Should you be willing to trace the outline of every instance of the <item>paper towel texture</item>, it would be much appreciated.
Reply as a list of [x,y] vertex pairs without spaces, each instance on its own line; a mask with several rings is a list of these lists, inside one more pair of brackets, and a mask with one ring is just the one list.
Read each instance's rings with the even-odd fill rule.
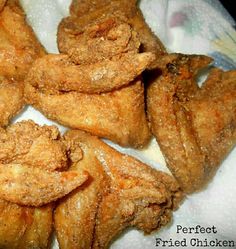
[[[147,21],[153,30],[161,39],[170,51],[189,53],[201,53],[213,56],[216,60],[216,64],[226,69],[236,68],[236,37],[233,19],[229,17],[217,0],[200,0],[196,1],[186,0],[141,0],[140,5]],[[156,248],[155,243],[156,238],[179,240],[185,238],[189,240],[194,236],[200,239],[221,239],[236,240],[236,149],[234,149],[224,162],[218,172],[214,179],[205,190],[199,193],[189,196],[173,217],[173,223],[158,233],[155,233],[149,236],[144,236],[141,232],[134,230],[127,231],[114,242],[111,247],[113,249],[139,249]],[[23,6],[27,15],[28,20],[33,27],[39,39],[45,47],[49,53],[57,53],[56,37],[57,27],[62,17],[68,15],[68,9],[70,4],[70,0],[21,0]],[[146,150],[141,151],[130,149],[125,149],[109,142],[113,146],[122,152],[130,154],[136,157],[155,168],[167,171],[163,157],[154,139]],[[200,235],[186,234],[176,234],[176,226],[178,225],[190,227],[198,225],[205,227],[214,225],[217,229],[217,234],[204,234]],[[56,124],[51,121],[47,120],[42,114],[36,111],[32,107],[28,107],[24,111],[15,121],[27,119],[31,119],[40,124]],[[58,126],[63,133],[66,129],[58,125]],[[57,242],[54,242],[53,248],[58,248]],[[189,245],[187,248],[196,248]]]

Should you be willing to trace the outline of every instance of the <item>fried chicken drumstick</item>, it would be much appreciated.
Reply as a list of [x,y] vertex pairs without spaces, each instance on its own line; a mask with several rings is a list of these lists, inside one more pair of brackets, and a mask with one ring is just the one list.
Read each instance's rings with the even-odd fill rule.
[[[83,249],[96,248],[108,248],[112,240],[127,227],[135,227],[148,233],[159,229],[170,221],[172,210],[177,207],[182,197],[182,194],[177,183],[174,178],[164,173],[155,170],[135,159],[129,156],[120,153],[113,149],[97,138],[81,131],[69,131],[65,136],[65,142],[72,146],[70,153],[72,160],[71,170],[87,170],[91,176],[88,182],[72,193],[60,202],[55,213],[55,223],[57,236],[61,249],[79,248]],[[74,160],[76,153],[74,150],[77,146],[81,147],[83,154],[82,161]]]
[[215,68],[211,70],[209,75],[200,89],[195,79],[199,71],[210,63],[211,59],[205,56],[195,55],[170,54],[163,57],[159,62],[159,66],[162,72],[161,76],[152,82],[149,86],[147,93],[147,106],[153,134],[155,135],[171,171],[186,192],[192,192],[198,190],[205,185],[214,174],[219,165],[236,143],[236,80],[235,82],[236,71],[223,72],[222,70]]
[[9,123],[10,119],[16,115],[22,108],[24,104],[23,97],[23,92],[24,88],[23,83],[24,78],[28,71],[33,61],[45,54],[43,47],[39,43],[30,26],[26,22],[24,13],[18,1],[16,0],[9,0],[5,1],[0,1],[0,126],[5,126]]

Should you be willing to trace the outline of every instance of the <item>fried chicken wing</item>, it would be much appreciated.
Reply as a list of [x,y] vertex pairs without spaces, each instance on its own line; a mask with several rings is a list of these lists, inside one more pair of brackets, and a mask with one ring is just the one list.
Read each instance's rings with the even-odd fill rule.
[[60,52],[68,54],[73,62],[77,64],[87,64],[96,63],[123,53],[132,52],[138,52],[140,45],[140,41],[137,36],[137,34],[128,23],[113,15],[111,17],[106,15],[105,17],[98,15],[94,20],[94,15],[89,21],[87,15],[79,18],[73,16],[65,17],[60,24],[58,30],[58,45]]
[[[0,128],[0,161],[2,173],[1,176],[7,177],[5,164],[24,163],[29,166],[44,170],[52,170],[65,168],[65,147],[59,140],[59,133],[56,127],[50,127],[46,126],[40,127],[31,121],[24,121],[26,122],[17,123],[6,128],[6,130]],[[11,249],[24,249],[35,248],[48,249],[50,236],[52,231],[52,213],[53,209],[51,204],[37,208],[32,208],[15,204],[2,199],[0,199],[0,248]],[[13,182],[10,182],[10,178],[7,178],[9,186],[13,186]],[[26,183],[26,179],[23,179],[21,183]],[[3,188],[2,182],[0,187]],[[37,178],[41,178],[39,174]],[[17,195],[17,191],[13,194]],[[33,169],[30,169],[30,174]]]
[[[128,22],[128,18],[121,13],[124,7],[119,1],[113,1],[102,10],[98,8],[92,16],[83,15],[81,18],[72,14],[72,16],[63,20],[59,27],[58,36],[59,49],[64,53],[60,55],[49,55],[36,61],[29,73],[26,81],[25,94],[26,102],[43,112],[46,116],[72,128],[85,130],[101,137],[107,138],[124,146],[141,147],[147,144],[150,138],[150,134],[146,117],[144,101],[144,90],[140,75],[155,59],[155,54],[148,52],[139,52],[140,41],[135,30]],[[136,4],[126,4],[136,10]]]
[[50,236],[52,229],[52,204],[39,208],[23,207],[0,199],[0,248],[9,249],[26,249],[33,248],[48,249],[50,242]]
[[[87,173],[79,175],[78,170],[75,172],[60,172],[56,171],[66,169],[68,165],[67,150],[67,146],[73,149],[73,145],[69,145],[65,145],[61,139],[58,129],[52,126],[41,126],[37,125],[31,121],[25,121],[11,125],[7,129],[0,128],[0,248],[13,249],[26,249],[33,248],[48,249],[52,230],[52,218],[53,206],[50,204],[34,208],[27,205],[35,206],[41,205],[65,194],[69,192],[88,178]],[[72,158],[81,159],[82,155],[81,149],[76,147]],[[18,205],[23,203],[24,206]]]
[[43,126],[41,127],[32,121],[22,121],[22,122],[14,124],[5,129],[0,129],[0,164],[17,163],[27,165],[32,167],[39,168],[45,170],[53,171],[57,169],[65,169],[67,166],[66,147],[60,142],[60,136],[59,132],[57,128],[52,126]]
[[96,135],[107,138],[124,146],[142,147],[144,145],[150,140],[150,132],[148,126],[144,109],[144,90],[141,81],[137,81],[128,86],[115,91],[99,94],[85,94],[76,92],[72,92],[60,94],[48,94],[41,92],[30,84],[26,84],[26,88],[25,90],[27,102],[31,104],[48,117],[55,120],[64,125],[72,128],[84,130]]
[[87,170],[91,176],[91,179],[83,189],[79,189],[61,201],[55,212],[55,221],[57,237],[61,248],[84,248],[108,248],[112,240],[127,227],[136,227],[147,233],[160,228],[169,222],[172,210],[177,207],[182,197],[182,194],[176,182],[171,176],[153,169],[131,157],[120,153],[116,151],[97,138],[80,131],[70,131],[65,136],[65,141],[71,143],[71,141],[77,142],[82,149],[83,153],[83,159],[79,161],[73,160],[71,170]]
[[60,198],[66,195],[84,183],[88,179],[88,174],[85,172],[72,171],[68,172],[50,172],[40,169],[36,168],[32,168],[21,164],[0,164],[0,198],[11,202],[23,205],[36,206],[41,206],[47,204]]
[[150,121],[153,134],[155,135],[165,157],[168,165],[173,174],[186,192],[192,192],[198,190],[207,183],[216,170],[220,163],[235,144],[236,140],[236,131],[235,127],[236,117],[236,96],[235,71],[225,72],[218,69],[212,70],[206,81],[200,89],[198,86],[195,79],[200,69],[206,67],[211,61],[210,57],[194,55],[189,56],[178,54],[174,54],[163,57],[159,64],[162,71],[162,75],[151,83],[148,89],[147,104]]
[[23,97],[23,80],[29,69],[33,61],[43,55],[44,55],[44,50],[37,40],[32,30],[26,22],[24,13],[17,0],[8,0],[6,1],[0,1],[0,73],[0,126],[6,126],[11,118],[17,114],[22,108],[24,104]]
[[24,87],[23,82],[17,81],[13,79],[8,79],[0,75],[0,127],[2,126],[6,126],[13,117],[17,114],[24,104],[24,99],[23,101],[24,93],[23,95]]
[[75,91],[85,93],[103,93],[118,89],[129,84],[131,82],[144,71],[149,64],[156,58],[150,53],[133,54],[135,53],[128,53],[116,57],[110,60],[106,59],[101,62],[88,65],[76,65],[70,61],[67,55],[48,55],[41,58],[34,63],[25,81],[29,82],[33,86],[46,93],[57,94],[61,92],[66,92]]
[[[104,34],[97,36],[101,39],[92,39],[92,43],[87,44],[83,41],[89,40],[88,36],[90,29],[87,33],[82,31],[90,24],[93,24],[95,29],[100,30],[105,26],[96,25],[95,19],[101,22],[101,18],[107,18],[107,20],[118,19],[131,26],[138,35],[141,43],[141,50],[145,52],[151,52],[156,55],[157,58],[166,53],[163,45],[159,39],[154,35],[146,23],[141,12],[137,6],[137,1],[116,0],[108,1],[94,0],[96,1],[73,0],[70,9],[71,17],[63,19],[59,27],[58,36],[58,45],[61,52],[69,54],[72,57],[73,61],[81,61],[81,56],[79,52],[86,51],[88,55],[92,56],[97,44],[99,44],[99,40],[104,40]],[[115,54],[117,50],[111,50],[109,54],[109,40],[115,39],[117,44],[124,45],[120,40],[124,42],[129,32],[123,32],[123,36],[120,32],[114,36],[113,34],[109,39],[109,32],[105,36],[105,41],[102,41],[101,46],[96,51],[101,51],[107,56],[111,56]],[[155,63],[151,63],[149,68],[155,67]],[[135,41],[131,38],[132,44],[137,44]],[[124,49],[126,46],[120,46],[119,49]],[[132,46],[137,49],[137,46]],[[128,45],[126,49],[130,48]],[[136,35],[132,37],[135,38]]]

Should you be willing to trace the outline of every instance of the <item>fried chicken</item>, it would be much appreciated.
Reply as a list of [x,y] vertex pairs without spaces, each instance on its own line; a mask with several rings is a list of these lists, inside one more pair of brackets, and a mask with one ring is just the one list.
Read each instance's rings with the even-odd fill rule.
[[[58,45],[61,52],[69,54],[72,57],[73,61],[81,61],[81,56],[86,50],[87,57],[93,57],[95,50],[106,54],[109,50],[109,42],[115,41],[118,46],[118,50],[110,51],[113,55],[119,51],[124,51],[124,49],[128,50],[130,46],[130,43],[137,48],[137,42],[135,42],[137,34],[140,40],[141,46],[141,50],[144,52],[152,52],[157,58],[161,55],[165,54],[166,52],[165,48],[161,42],[152,32],[148,25],[147,25],[141,12],[137,5],[136,0],[127,1],[123,0],[102,1],[100,0],[91,1],[77,0],[73,0],[70,9],[71,16],[63,19],[59,26],[58,35]],[[91,38],[90,28],[95,29],[100,29],[101,27],[97,23],[98,19],[101,24],[104,22],[100,20],[106,20],[111,23],[111,19],[115,23],[121,21],[130,26],[133,30],[133,37],[129,31],[120,32],[119,26],[114,29],[111,28],[112,34],[107,33],[104,40],[99,44],[100,37],[91,37],[96,39],[93,39],[86,44],[85,41],[90,39],[86,38],[87,37]],[[131,37],[130,41],[126,42],[127,46],[125,47],[125,43],[126,37]],[[156,66],[153,62],[149,67],[150,69]],[[96,49],[96,44],[100,47]]]
[[30,84],[27,84],[25,89],[27,101],[42,112],[46,116],[64,125],[72,128],[84,130],[96,135],[107,138],[124,146],[142,147],[144,145],[150,140],[150,134],[144,110],[144,91],[142,83],[139,80],[130,85],[119,90],[100,94],[85,94],[76,92],[72,92],[60,94],[47,94],[39,91]]
[[0,1],[0,10],[3,5],[0,15],[0,96],[0,126],[6,126],[11,118],[17,114],[22,108],[24,103],[23,100],[23,81],[33,61],[45,54],[44,50],[37,40],[31,28],[26,22],[24,13],[17,0],[7,0],[3,7],[4,1]]
[[50,237],[52,230],[52,204],[38,208],[25,207],[5,201],[0,199],[0,249],[26,249],[33,248],[48,249],[50,244]]
[[[41,126],[37,125],[31,121],[24,121],[10,126],[5,130],[0,127],[0,211],[0,248],[13,249],[24,249],[35,248],[48,249],[50,236],[52,231],[52,214],[53,208],[52,204],[42,205],[63,196],[84,182],[88,177],[87,173],[75,171],[66,172],[62,171],[68,167],[67,148],[61,140],[59,132],[57,128],[52,126]],[[77,160],[82,158],[81,150],[77,149]],[[35,208],[30,206],[41,206]],[[24,206],[18,205],[23,203]],[[59,170],[63,172],[55,171]]]
[[221,162],[233,147],[236,142],[236,84],[235,79],[236,71],[223,72],[221,69],[212,69],[207,79],[201,88],[197,85],[196,79],[197,73],[212,61],[209,57],[197,55],[192,55],[172,54],[163,57],[159,64],[162,73],[160,77],[153,81],[149,86],[147,93],[147,100],[148,112],[151,124],[152,131],[156,138],[166,159],[168,165],[173,174],[180,183],[182,188],[187,192],[191,192],[201,189],[212,178]]
[[[55,225],[58,240],[61,248],[84,248],[108,248],[112,240],[123,231],[126,227],[136,227],[146,233],[159,229],[170,221],[172,210],[176,208],[182,198],[182,194],[176,181],[170,176],[166,174],[155,170],[135,159],[129,156],[121,154],[113,149],[97,138],[80,131],[69,131],[65,136],[65,142],[71,145],[76,144],[82,148],[83,154],[82,160],[72,160],[71,170],[83,170],[88,171],[91,177],[87,183],[61,201],[55,212]],[[76,158],[75,145],[70,151],[72,158]]]
[[[150,52],[139,52],[140,41],[134,28],[129,24],[128,18],[119,11],[124,8],[124,4],[115,1],[106,6],[102,16],[101,9],[96,10],[101,14],[95,14],[91,20],[86,13],[81,18],[74,15],[74,14],[61,22],[58,33],[58,40],[59,48],[63,53],[59,55],[48,55],[36,61],[30,71],[26,80],[25,95],[26,102],[34,106],[48,117],[66,126],[87,131],[95,135],[109,139],[123,146],[142,147],[146,145],[150,138],[150,134],[146,117],[144,99],[144,89],[140,75],[144,70],[150,66],[155,59],[155,55]],[[128,4],[132,9],[137,10],[136,4]],[[114,8],[117,6],[118,10],[113,13],[110,5]]]
[[1,12],[6,2],[6,0],[0,0],[0,10]]
[[67,168],[67,164],[66,149],[60,140],[60,136],[59,132],[57,128],[53,126],[45,126],[47,125],[41,127],[32,121],[22,121],[22,122],[14,124],[10,126],[5,129],[0,128],[0,164],[7,164],[11,163],[22,164],[28,166],[50,171],[58,170],[62,170]]
[[149,53],[128,53],[116,57],[110,60],[106,59],[101,62],[88,65],[76,65],[70,61],[68,55],[47,55],[35,61],[25,81],[29,82],[33,86],[46,93],[55,94],[74,91],[91,94],[96,93],[103,93],[118,89],[129,84],[131,82],[146,69],[146,68],[154,59],[153,54]]
[[24,87],[23,82],[21,81],[17,81],[13,79],[9,79],[5,77],[0,75],[0,127],[2,126],[6,126],[13,117],[21,110],[24,104],[24,99],[23,101],[24,93],[23,95]]

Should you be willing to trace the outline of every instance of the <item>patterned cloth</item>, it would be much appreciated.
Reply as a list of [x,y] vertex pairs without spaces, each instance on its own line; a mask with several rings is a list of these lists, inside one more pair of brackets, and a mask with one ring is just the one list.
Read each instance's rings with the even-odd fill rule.
[[226,11],[218,0],[143,0],[141,3],[141,7],[146,18],[153,30],[161,39],[170,51],[188,53],[207,54],[214,57],[216,66],[226,69],[232,69],[236,68],[236,40],[235,23],[232,17]]

